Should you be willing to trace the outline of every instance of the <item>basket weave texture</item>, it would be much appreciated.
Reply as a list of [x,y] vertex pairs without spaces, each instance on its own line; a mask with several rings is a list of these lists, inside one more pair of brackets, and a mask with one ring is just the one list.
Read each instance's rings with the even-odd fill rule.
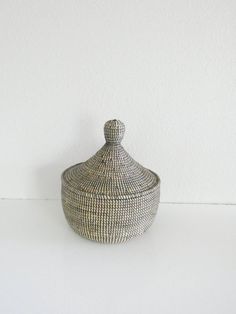
[[93,240],[105,243],[118,243],[126,241],[145,232],[151,225],[157,212],[160,196],[160,179],[155,173],[145,168],[138,163],[126,152],[121,143],[125,130],[124,124],[118,120],[110,120],[105,123],[104,128],[106,143],[97,153],[85,162],[73,166],[65,170],[62,175],[62,203],[66,219],[71,227],[79,234],[84,237]]

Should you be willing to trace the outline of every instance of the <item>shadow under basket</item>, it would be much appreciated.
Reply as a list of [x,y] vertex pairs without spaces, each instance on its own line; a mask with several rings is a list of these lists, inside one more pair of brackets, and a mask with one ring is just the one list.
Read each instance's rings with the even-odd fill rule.
[[125,150],[121,144],[125,129],[124,124],[118,120],[110,120],[105,123],[104,128],[106,143],[97,153],[85,162],[73,166],[65,170],[62,175],[62,203],[66,219],[71,227],[80,235],[89,239],[104,243],[120,243],[126,241],[142,234],[151,226],[157,212],[160,198],[160,179],[155,173],[145,168],[135,161]]

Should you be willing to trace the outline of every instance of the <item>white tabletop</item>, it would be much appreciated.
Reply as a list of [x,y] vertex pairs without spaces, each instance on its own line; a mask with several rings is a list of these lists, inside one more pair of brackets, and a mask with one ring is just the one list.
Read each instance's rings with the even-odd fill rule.
[[59,201],[20,201],[2,200],[0,206],[0,314],[7,314],[101,314],[152,314],[157,313],[190,314],[236,314],[236,206],[222,205],[187,205],[161,204],[155,223],[143,236],[121,245],[107,245],[95,243],[82,238],[72,231],[66,222]]

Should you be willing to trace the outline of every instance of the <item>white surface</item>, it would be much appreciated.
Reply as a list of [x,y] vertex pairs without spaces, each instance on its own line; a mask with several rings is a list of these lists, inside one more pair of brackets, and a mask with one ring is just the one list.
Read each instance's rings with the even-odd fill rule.
[[57,1],[35,0],[14,1],[0,1],[0,141],[1,145],[0,164],[0,198],[60,198],[60,174],[67,166],[89,158],[103,143],[103,123],[109,118],[119,118],[126,123],[127,130],[123,144],[137,161],[156,171],[162,179],[162,201],[236,203],[235,183],[236,171],[236,105],[236,32],[236,0],[189,0],[104,1],[62,0]]
[[211,314],[236,314],[236,301],[235,297],[236,285],[236,206],[176,205],[161,204],[157,218],[151,229],[141,237],[121,245],[103,245],[83,239],[71,230],[65,221],[59,201],[0,201],[0,313],[9,314],[101,314],[178,314]]

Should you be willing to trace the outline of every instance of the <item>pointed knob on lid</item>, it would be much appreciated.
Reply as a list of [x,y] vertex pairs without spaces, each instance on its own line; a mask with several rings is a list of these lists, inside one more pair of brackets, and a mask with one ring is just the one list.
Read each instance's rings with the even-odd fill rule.
[[104,128],[104,135],[107,143],[120,144],[123,138],[125,130],[125,126],[124,123],[119,120],[113,119],[115,120],[110,120],[105,123]]

